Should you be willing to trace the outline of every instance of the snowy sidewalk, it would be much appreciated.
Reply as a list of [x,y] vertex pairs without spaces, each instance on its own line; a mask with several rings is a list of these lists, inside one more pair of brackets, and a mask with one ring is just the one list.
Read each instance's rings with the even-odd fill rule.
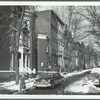
[[[67,93],[71,93],[74,94],[72,93],[79,94],[95,94],[100,93],[100,88],[95,86],[94,86],[89,80],[87,84],[83,85],[83,82],[84,78],[83,78],[79,80],[74,82],[74,83],[71,84],[67,86],[66,87],[64,90],[65,95]],[[66,78],[69,77],[76,75],[82,74],[86,72],[91,71],[91,69],[89,70],[84,70],[80,72],[76,72],[70,73],[66,75]]]
[[[14,92],[19,92],[20,86],[20,84],[16,85],[15,82],[16,81],[12,81],[8,82],[1,82],[0,85],[0,91],[6,90]],[[24,89],[27,89],[32,88],[35,80],[34,78],[30,78],[26,80],[25,79],[25,84],[26,88]],[[3,94],[5,94],[4,92]],[[19,83],[20,83],[20,82],[19,81]]]
[[95,94],[99,93],[100,95],[100,88],[95,86],[91,83],[89,83],[85,85],[83,85],[83,82],[84,78],[81,79],[67,86],[66,87],[64,90],[65,95],[67,92],[74,94],[72,93],[79,94]]
[[63,76],[66,78],[76,75],[82,74],[86,72],[90,72],[92,70],[90,69],[86,70],[78,71],[75,71],[71,73],[69,73]]

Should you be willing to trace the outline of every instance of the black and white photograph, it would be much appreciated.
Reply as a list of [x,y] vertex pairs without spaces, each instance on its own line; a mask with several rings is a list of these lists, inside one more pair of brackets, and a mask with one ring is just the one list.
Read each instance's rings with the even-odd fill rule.
[[23,2],[21,5],[17,4],[11,5],[0,4],[0,94],[3,95],[26,95],[24,96],[31,95],[36,95],[41,97],[43,95],[63,95],[67,97],[69,95],[73,96],[74,95],[100,95],[100,4],[94,5],[80,5],[68,4],[58,5],[56,4],[52,5],[40,4],[34,5],[34,2],[30,5],[26,3],[24,6]]

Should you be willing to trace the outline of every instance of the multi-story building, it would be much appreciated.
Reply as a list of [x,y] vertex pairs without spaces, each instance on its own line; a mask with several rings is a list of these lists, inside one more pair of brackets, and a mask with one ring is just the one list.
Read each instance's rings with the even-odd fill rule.
[[88,51],[89,55],[88,53],[89,64],[88,68],[92,68],[97,66],[98,64],[98,57],[96,52],[90,47],[88,48],[89,52]]
[[24,24],[23,28],[24,27],[22,32],[20,36],[19,47],[19,51],[21,54],[21,56],[19,60],[19,71],[22,72],[26,70],[27,71],[31,71],[35,68],[36,71],[37,67],[37,50],[36,45],[37,41],[36,41],[35,26],[35,20],[36,16],[34,12],[34,8],[35,7],[31,8],[28,6],[26,6],[25,9],[25,14],[23,20],[23,26]]
[[63,27],[60,23],[58,26],[58,65],[60,69],[60,71],[64,71],[64,25]]
[[[36,47],[35,44],[36,44],[35,42],[36,38],[35,40],[35,34],[34,29],[35,31],[34,27],[35,29],[34,24],[35,18],[34,11],[29,6],[25,6],[25,11],[24,16],[22,22],[22,28],[20,32],[20,38],[17,33],[17,28],[18,26],[17,21],[19,21],[15,19],[14,24],[12,24],[13,29],[14,29],[10,35],[10,37],[8,37],[9,43],[8,41],[9,46],[8,44],[5,48],[8,48],[3,51],[4,52],[6,53],[4,54],[8,53],[7,54],[7,57],[6,56],[6,55],[4,55],[4,57],[6,57],[7,59],[5,63],[2,68],[4,68],[3,71],[4,70],[13,70],[14,72],[15,68],[15,50],[17,50],[16,48],[16,43],[18,39],[18,36],[19,38],[19,43],[17,45],[19,47],[18,52],[18,60],[17,58],[18,62],[19,72],[22,72],[29,71],[29,69],[32,70],[36,67],[36,54],[35,50],[36,51],[34,47]],[[1,59],[4,61],[6,60]],[[6,52],[5,51],[6,50],[7,50]],[[7,67],[5,68],[3,67]]]
[[83,43],[82,41],[82,43],[76,42],[74,42],[72,52],[72,64],[74,68],[75,69],[80,70],[85,69],[86,65],[87,67],[86,60],[86,49]]
[[53,67],[50,69],[55,70],[59,70],[58,63],[58,30],[60,31],[58,27],[59,25],[63,26],[64,24],[61,20],[56,14],[53,10],[44,10],[46,11],[42,11],[36,12],[37,17],[35,22],[36,26],[35,29],[36,27],[36,32],[38,35],[37,50],[39,51],[37,52],[38,58],[38,69],[39,71],[48,69],[48,65],[49,66]]
[[[8,34],[7,31],[9,28],[10,27],[6,25],[11,23],[8,22],[10,21],[5,19],[7,18],[2,18],[0,24],[1,22],[0,31],[0,70],[9,70],[10,68],[10,54],[9,45],[10,47],[9,35],[6,34]],[[9,16],[10,11],[9,6],[1,6],[0,9],[3,11],[2,14],[8,14]]]
[[74,42],[70,31],[68,30],[68,26],[66,24],[64,33],[63,38],[64,36],[64,63],[65,71],[70,71],[70,70],[72,66],[71,62],[72,60],[72,55],[71,57],[72,51],[73,42]]
[[72,65],[74,68],[75,69],[79,70],[81,66],[81,63],[80,65],[81,61],[80,57],[81,57],[80,44],[79,42],[74,42],[72,50]]

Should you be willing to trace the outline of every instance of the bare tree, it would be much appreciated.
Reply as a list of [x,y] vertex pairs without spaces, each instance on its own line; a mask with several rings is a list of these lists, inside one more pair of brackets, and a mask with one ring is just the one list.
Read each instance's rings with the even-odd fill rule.
[[15,40],[15,46],[12,48],[15,55],[15,74],[16,84],[20,83],[19,82],[19,71],[18,60],[18,56],[19,44],[19,40],[22,29],[22,23],[25,10],[25,7],[24,6],[20,7],[22,6],[12,6],[14,7],[10,7],[12,13],[13,19],[13,23],[11,24],[11,28],[15,34],[13,35],[16,37]]
[[8,42],[8,38],[11,31],[10,26],[8,25],[10,25],[12,21],[10,17],[10,12],[11,14],[10,9],[8,6],[4,7],[5,6],[0,6],[0,49],[2,49],[6,46]]
[[92,36],[93,37],[94,36],[96,41],[98,41],[94,43],[98,44],[98,42],[100,39],[100,12],[99,14],[100,10],[100,7],[98,6],[83,6],[79,8],[82,10],[76,9],[75,9],[77,14],[82,15],[80,16],[84,17],[85,21],[89,22],[87,24],[88,29],[87,27],[87,30],[84,26],[84,30],[86,30],[82,32],[88,33],[87,34]]

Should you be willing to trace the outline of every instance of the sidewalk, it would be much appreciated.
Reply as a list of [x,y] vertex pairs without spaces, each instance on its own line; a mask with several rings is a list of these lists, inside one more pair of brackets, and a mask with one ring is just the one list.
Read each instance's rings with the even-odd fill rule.
[[88,70],[77,71],[71,72],[73,73],[68,73],[67,76],[68,77],[75,75],[81,74],[87,72],[91,71],[91,69],[86,69]]
[[77,71],[73,71],[75,72],[67,73],[68,74],[64,75],[64,78],[66,78],[76,75],[82,74],[86,72],[90,72],[92,70],[90,69],[86,69],[88,70]]
[[[16,93],[14,94],[19,93],[21,92],[19,92],[20,86],[20,84],[16,85],[15,82],[16,81],[10,81],[8,82],[1,82],[0,85],[0,94],[11,94]],[[22,91],[26,91],[24,90],[28,89],[32,88],[35,80],[34,78],[30,78],[26,80],[25,79],[25,84],[26,88]],[[20,82],[19,81],[19,83],[20,83]]]

